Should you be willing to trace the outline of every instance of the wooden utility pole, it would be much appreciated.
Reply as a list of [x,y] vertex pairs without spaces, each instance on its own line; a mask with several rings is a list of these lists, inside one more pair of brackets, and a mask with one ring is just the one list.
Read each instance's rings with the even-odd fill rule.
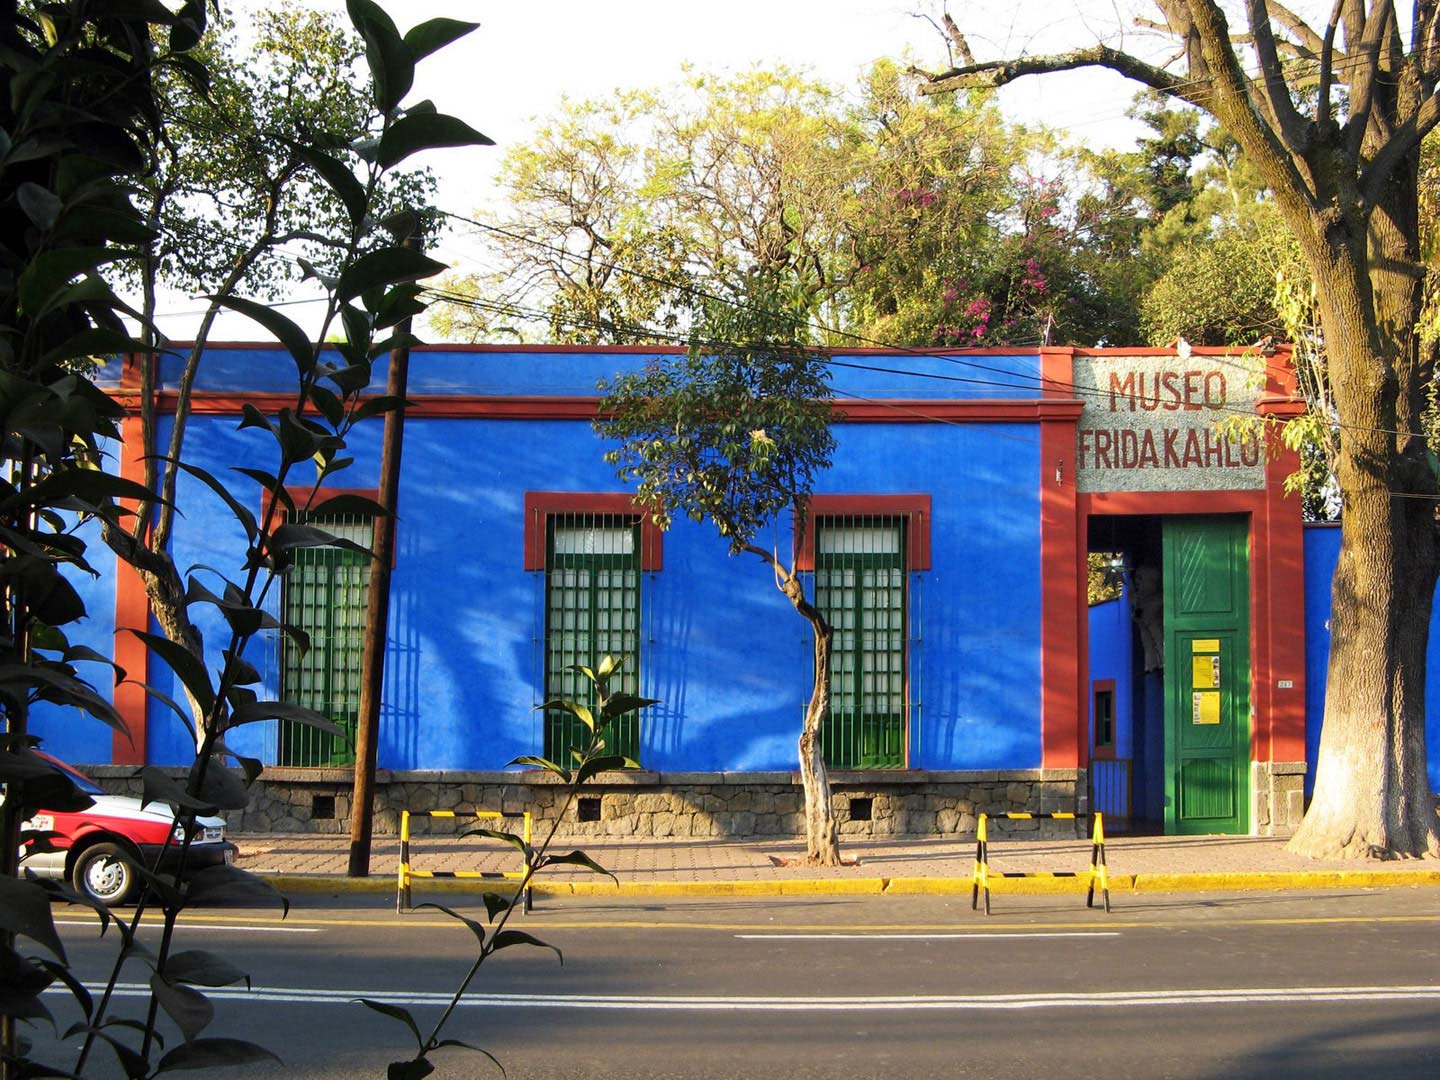
[[[397,329],[402,344],[391,351],[386,392],[399,403],[385,414],[378,500],[385,511],[374,522],[374,549],[367,595],[362,653],[362,674],[356,738],[356,758],[351,801],[351,840],[347,876],[368,877],[373,825],[373,797],[377,759],[379,718],[384,676],[384,661],[387,638],[391,572],[394,557],[408,373],[411,318],[405,318]],[[419,249],[419,239],[413,235],[404,241],[407,248]]]

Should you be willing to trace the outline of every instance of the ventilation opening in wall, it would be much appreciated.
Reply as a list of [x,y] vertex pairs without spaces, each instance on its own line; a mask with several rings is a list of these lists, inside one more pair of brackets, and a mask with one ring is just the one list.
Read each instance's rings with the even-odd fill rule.
[[851,821],[872,821],[873,799],[869,797],[856,797],[849,800],[849,815]]
[[597,822],[601,820],[601,797],[580,797],[577,801],[577,820],[581,822]]
[[313,795],[312,800],[311,816],[312,820],[329,820],[335,818],[335,795]]

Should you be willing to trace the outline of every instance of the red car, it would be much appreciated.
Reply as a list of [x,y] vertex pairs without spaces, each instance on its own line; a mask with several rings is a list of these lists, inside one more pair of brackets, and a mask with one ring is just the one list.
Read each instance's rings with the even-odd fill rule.
[[[40,811],[22,825],[21,869],[40,877],[69,880],[78,892],[103,905],[118,906],[136,897],[141,884],[140,876],[123,855],[147,867],[154,867],[157,854],[164,852],[158,871],[173,874],[183,838],[182,829],[169,806],[160,802],[143,806],[139,798],[109,794],[80,773],[50,756],[41,754],[93,800],[93,806],[74,812]],[[225,839],[225,821],[217,817],[199,817],[185,864],[188,872],[234,861],[236,847]],[[23,836],[26,831],[53,833],[49,839],[54,851],[33,851]]]

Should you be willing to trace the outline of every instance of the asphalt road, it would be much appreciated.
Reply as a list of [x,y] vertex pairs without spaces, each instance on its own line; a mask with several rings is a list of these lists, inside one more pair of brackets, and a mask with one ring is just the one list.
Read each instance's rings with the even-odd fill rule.
[[[488,962],[446,1033],[494,1053],[510,1077],[781,1078],[1102,1076],[1110,1077],[1411,1077],[1440,1075],[1440,889],[1390,889],[1358,893],[1129,896],[1108,916],[1069,897],[996,897],[993,917],[973,914],[966,898],[919,897],[752,899],[651,902],[550,901],[510,925],[542,936],[565,954],[519,945]],[[191,913],[178,933],[177,947],[214,949],[250,972],[253,984],[216,991],[216,1019],[205,1034],[255,1039],[280,1054],[285,1064],[203,1073],[239,1077],[376,1077],[411,1044],[407,1028],[352,1002],[362,996],[404,1006],[431,1024],[464,974],[475,941],[466,928],[430,910],[397,917],[382,898],[302,897],[283,923],[273,911],[210,910]],[[114,934],[99,940],[80,912],[55,909],[71,957],[87,981],[96,981],[113,954]],[[436,1055],[439,1077],[500,1077],[480,1055],[451,1048]],[[126,1012],[139,1012],[146,970],[133,963],[123,977]],[[93,1075],[119,1075],[108,1058]]]

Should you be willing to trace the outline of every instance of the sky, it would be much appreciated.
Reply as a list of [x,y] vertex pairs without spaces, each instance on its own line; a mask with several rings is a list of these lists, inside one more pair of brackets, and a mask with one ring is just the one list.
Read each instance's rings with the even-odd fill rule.
[[[506,147],[526,142],[539,120],[553,114],[563,99],[584,100],[622,89],[664,86],[678,78],[687,62],[699,71],[722,74],[782,63],[842,86],[851,85],[875,58],[909,58],[921,68],[941,70],[948,65],[943,37],[917,11],[939,19],[939,0],[734,0],[712,4],[658,0],[380,0],[402,31],[428,18],[443,16],[480,23],[479,29],[420,64],[411,100],[433,99],[440,110],[457,115],[496,141],[496,147],[433,151],[410,160],[434,168],[440,179],[437,205],[467,215],[493,204],[496,175]],[[1151,56],[1158,47],[1153,35],[1127,27],[1146,5],[1135,0],[968,0],[951,6],[978,59],[1055,51],[1105,40]],[[1136,87],[1110,72],[1088,71],[1022,80],[1000,92],[1000,105],[1011,120],[1042,123],[1067,133],[1075,143],[1118,148],[1132,146],[1140,126],[1124,117]],[[174,295],[163,304],[162,328],[173,340],[193,335],[199,303]],[[454,237],[434,253],[462,270],[479,257],[471,241]],[[259,330],[240,316],[226,316],[215,338],[254,339]],[[314,303],[288,306],[286,311],[305,326]],[[235,0],[234,8],[240,20],[264,0]],[[343,11],[343,0],[307,0],[311,6]]]

